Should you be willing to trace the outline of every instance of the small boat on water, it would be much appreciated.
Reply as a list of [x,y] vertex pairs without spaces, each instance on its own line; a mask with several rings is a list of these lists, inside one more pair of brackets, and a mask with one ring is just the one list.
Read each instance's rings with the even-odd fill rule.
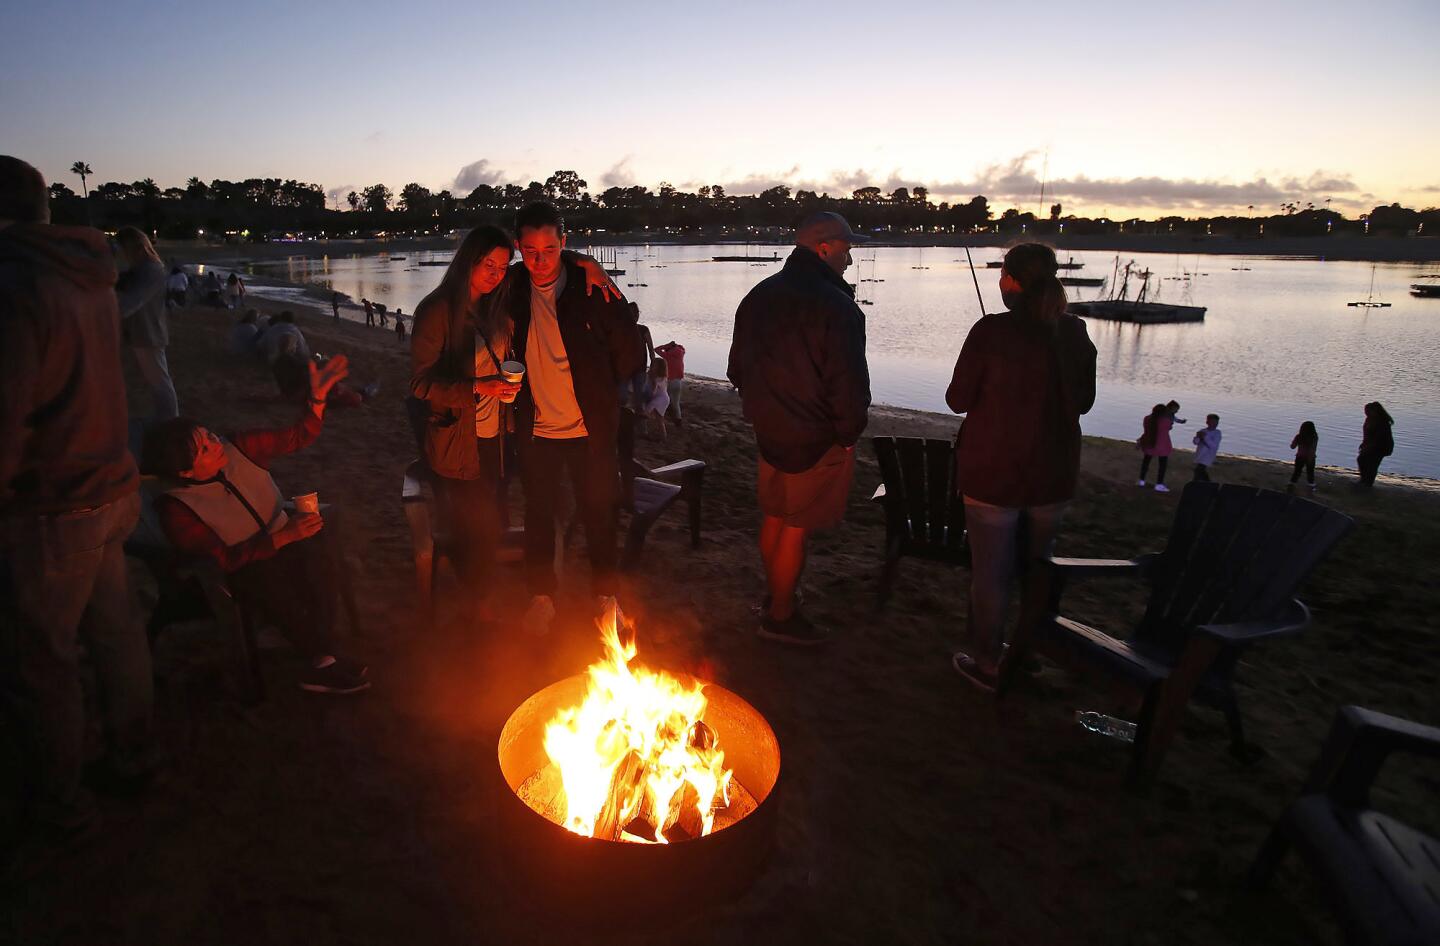
[[1134,262],[1127,263],[1120,272],[1117,256],[1116,263],[1118,287],[1109,299],[1069,302],[1067,312],[1075,315],[1138,324],[1159,324],[1193,322],[1203,322],[1207,307],[1149,301],[1148,292],[1152,274],[1149,269],[1133,273],[1140,281],[1140,288],[1134,299],[1127,297]]
[[1431,284],[1411,284],[1410,291],[1413,296],[1425,298],[1440,298],[1440,283],[1435,283]]
[[1084,262],[1075,262],[1073,256],[1068,258],[1066,262],[1057,264],[1057,270],[1068,271],[1077,270],[1083,268]]
[[449,260],[438,261],[436,260],[421,260],[416,263],[420,266],[448,266],[450,262]]
[[1093,277],[1059,276],[1059,282],[1065,286],[1088,287],[1098,287],[1104,285],[1105,281],[1104,277]]
[[1376,266],[1372,264],[1372,272],[1369,292],[1365,301],[1355,301],[1347,303],[1347,307],[1353,307],[1366,309],[1391,307],[1391,302],[1375,301],[1374,296],[1374,286]]
[[713,256],[711,261],[722,262],[735,262],[758,263],[779,262],[780,258],[777,253],[769,257],[757,256],[745,256],[731,255]]
[[1003,260],[994,260],[985,262],[985,268],[990,269],[999,269],[1003,267]]
[[408,258],[404,256],[389,256],[388,260],[392,262],[400,261],[404,261]]

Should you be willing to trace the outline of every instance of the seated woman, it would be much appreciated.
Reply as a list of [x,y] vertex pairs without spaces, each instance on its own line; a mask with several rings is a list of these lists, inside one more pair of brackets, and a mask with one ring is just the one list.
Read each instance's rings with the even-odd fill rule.
[[147,435],[144,452],[145,470],[165,478],[171,484],[155,501],[155,512],[166,535],[179,552],[212,557],[227,575],[233,592],[260,609],[310,662],[298,681],[303,690],[330,693],[353,693],[370,688],[367,666],[335,655],[332,639],[336,598],[336,578],[331,555],[315,537],[324,526],[319,514],[288,514],[282,509],[283,497],[267,468],[273,458],[298,451],[313,442],[321,431],[327,396],[348,370],[344,355],[333,358],[323,370],[310,364],[310,392],[304,417],[290,429],[245,431],[226,440],[184,416],[154,426]]

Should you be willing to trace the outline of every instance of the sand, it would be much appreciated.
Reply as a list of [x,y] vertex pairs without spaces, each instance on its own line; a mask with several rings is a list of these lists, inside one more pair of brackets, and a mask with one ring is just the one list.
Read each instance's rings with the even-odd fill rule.
[[[1271,891],[1251,901],[1239,897],[1239,882],[1271,823],[1301,786],[1338,705],[1352,702],[1432,723],[1439,722],[1435,564],[1440,558],[1440,495],[1383,478],[1373,494],[1350,493],[1347,477],[1321,471],[1319,499],[1352,514],[1360,525],[1302,590],[1316,621],[1303,636],[1252,651],[1239,669],[1241,707],[1263,758],[1247,767],[1230,758],[1221,715],[1192,707],[1152,795],[1140,798],[1121,789],[1126,747],[1077,727],[1076,709],[1127,715],[1131,707],[1096,677],[1048,667],[1001,705],[965,687],[948,665],[965,613],[965,573],[907,560],[888,611],[874,609],[883,518],[867,501],[880,476],[863,444],[845,525],[816,539],[804,583],[807,611],[838,638],[824,653],[794,653],[757,640],[751,608],[762,592],[755,541],[754,445],[728,387],[696,380],[686,386],[686,423],[663,444],[641,441],[641,457],[655,463],[697,456],[708,462],[703,544],[692,551],[679,510],[652,530],[645,563],[621,594],[652,663],[714,680],[744,697],[769,719],[783,748],[784,784],[775,856],[744,897],[652,942],[1289,944],[1340,940],[1307,874],[1292,863]],[[508,713],[532,692],[591,663],[598,646],[585,607],[583,556],[572,550],[556,633],[542,640],[476,626],[464,618],[447,570],[436,624],[420,624],[399,475],[416,451],[401,408],[408,357],[392,333],[304,314],[300,318],[315,350],[350,353],[355,378],[382,382],[380,398],[359,410],[330,412],[319,444],[274,466],[286,494],[314,491],[345,508],[347,559],[360,593],[363,629],[343,627],[345,651],[371,663],[374,690],[352,699],[305,694],[296,689],[297,656],[282,646],[262,654],[269,699],[247,710],[225,688],[230,655],[210,623],[172,626],[156,642],[160,736],[173,761],[167,780],[138,802],[105,801],[106,831],[94,846],[0,898],[0,942],[106,944],[547,943],[539,899],[507,891],[497,856],[496,736]],[[230,314],[196,307],[173,316],[170,357],[183,411],[223,429],[291,421],[263,369],[225,354]],[[1133,445],[1087,439],[1080,490],[1059,541],[1060,554],[1116,557],[1159,548],[1179,497],[1135,489]],[[1393,759],[1374,797],[1389,810],[1436,828],[1436,778]],[[1142,603],[1133,588],[1079,586],[1066,597],[1065,611],[1104,628],[1124,629]],[[951,418],[877,408],[869,433],[951,434]],[[1212,471],[1218,479],[1280,487],[1289,476],[1282,464],[1221,458]],[[501,573],[502,627],[515,627],[526,602],[518,572]],[[132,411],[149,410],[131,365]],[[1177,486],[1191,474],[1184,454],[1170,468]]]

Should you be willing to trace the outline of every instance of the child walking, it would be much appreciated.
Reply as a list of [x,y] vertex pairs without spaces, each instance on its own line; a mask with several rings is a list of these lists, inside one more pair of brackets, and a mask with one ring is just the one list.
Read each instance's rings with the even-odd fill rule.
[[1293,472],[1287,491],[1293,492],[1303,469],[1306,475],[1308,487],[1311,493],[1316,492],[1315,475],[1315,466],[1318,443],[1318,432],[1313,422],[1306,420],[1300,427],[1290,446],[1296,451]]
[[1169,458],[1173,448],[1170,438],[1170,431],[1175,420],[1168,404],[1156,404],[1149,415],[1144,418],[1142,435],[1137,442],[1143,453],[1137,485],[1144,488],[1147,484],[1146,480],[1152,458],[1158,458],[1158,464],[1155,491],[1165,493],[1170,491],[1164,482]]
[[1222,434],[1218,427],[1219,418],[1218,414],[1209,414],[1206,418],[1206,427],[1196,432],[1192,441],[1195,446],[1195,466],[1193,480],[1210,483],[1209,467],[1215,461],[1222,438]]
[[658,420],[661,441],[667,439],[668,433],[665,416],[670,404],[670,396],[668,392],[667,365],[663,358],[655,357],[646,378],[646,398],[642,413],[646,420],[647,434],[651,432],[651,420]]

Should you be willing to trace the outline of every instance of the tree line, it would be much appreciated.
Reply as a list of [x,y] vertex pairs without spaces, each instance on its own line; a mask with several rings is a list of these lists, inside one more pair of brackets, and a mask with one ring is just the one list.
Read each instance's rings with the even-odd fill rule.
[[705,185],[690,193],[663,182],[653,189],[642,186],[613,186],[592,194],[588,182],[572,170],[557,170],[542,182],[481,184],[462,195],[409,182],[396,194],[383,183],[365,187],[327,204],[326,192],[317,184],[273,178],[205,182],[192,176],[183,187],[160,188],[151,178],[130,183],[106,182],[89,189],[90,165],[77,161],[70,170],[80,178],[81,194],[59,181],[50,186],[53,219],[60,223],[91,223],[106,229],[132,224],[163,238],[178,239],[211,236],[260,241],[292,234],[329,237],[444,233],[485,223],[506,223],[515,209],[535,200],[550,200],[562,208],[573,231],[616,233],[656,232],[730,234],[790,226],[817,209],[839,211],[857,228],[888,233],[926,232],[945,233],[991,232],[1045,236],[1125,233],[1244,237],[1440,233],[1440,209],[1415,210],[1392,203],[1353,218],[1315,204],[1282,203],[1272,212],[1251,206],[1244,215],[1115,219],[1066,215],[1062,203],[1054,203],[1041,215],[1011,207],[996,215],[985,195],[955,202],[931,200],[928,189],[862,187],[843,197],[777,185],[753,195],[728,195],[722,185]]

